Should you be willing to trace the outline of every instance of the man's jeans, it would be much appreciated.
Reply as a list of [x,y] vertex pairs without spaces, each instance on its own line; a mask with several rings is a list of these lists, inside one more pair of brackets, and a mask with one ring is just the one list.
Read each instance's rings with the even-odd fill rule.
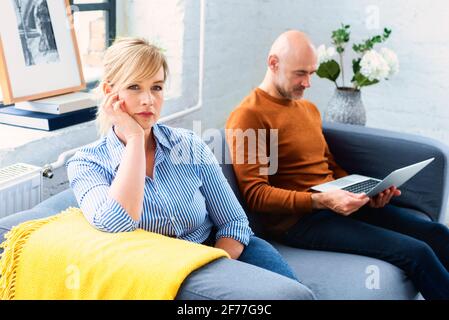
[[411,279],[425,299],[449,299],[449,229],[444,225],[434,222],[427,221],[412,214],[409,210],[391,205],[379,209],[364,207],[347,218],[329,210],[322,210],[304,216],[298,223],[285,233],[281,240],[285,245],[306,249],[332,251],[362,255],[380,259],[388,262],[402,269]]

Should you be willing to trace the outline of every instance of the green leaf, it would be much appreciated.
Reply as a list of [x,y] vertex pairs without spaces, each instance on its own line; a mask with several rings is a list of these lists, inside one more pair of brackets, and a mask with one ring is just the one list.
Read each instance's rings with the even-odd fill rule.
[[361,45],[354,44],[353,46],[353,50],[357,53],[362,53],[363,51],[363,46]]
[[342,24],[340,28],[334,31],[332,31],[332,35],[331,37],[333,41],[333,43],[336,47],[340,47],[344,48],[345,44],[350,41],[350,34],[349,30],[350,26]]
[[385,41],[390,37],[392,30],[385,28],[384,27],[383,41]]
[[330,80],[334,82],[337,80],[341,72],[339,64],[334,60],[329,61],[324,63],[321,63],[318,70],[317,71],[317,75],[321,78],[325,78]]
[[356,74],[355,74],[353,82],[357,85],[355,86],[359,88],[372,85],[379,83],[379,81],[377,80],[370,80],[362,74],[359,72]]
[[383,42],[387,40],[391,34],[391,30],[384,28],[383,35],[377,35],[365,40],[361,43],[353,45],[353,50],[357,53],[363,54],[365,52],[370,50],[374,48],[375,45]]
[[361,68],[360,64],[362,59],[360,57],[359,59],[355,59],[352,61],[353,67],[353,71],[354,75],[360,72]]

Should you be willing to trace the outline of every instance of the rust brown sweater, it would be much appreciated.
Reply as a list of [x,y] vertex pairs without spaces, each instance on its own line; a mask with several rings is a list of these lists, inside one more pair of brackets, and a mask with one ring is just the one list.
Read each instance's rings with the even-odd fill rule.
[[[322,132],[322,126],[320,113],[316,106],[305,100],[285,100],[275,98],[257,87],[232,113],[226,124],[227,140],[233,160],[233,164],[241,192],[246,200],[250,210],[260,215],[260,219],[265,228],[273,237],[277,237],[297,222],[301,216],[312,212],[311,187],[347,175],[345,171],[337,165],[329,150]],[[275,154],[270,148],[270,142],[269,137],[270,129],[277,129],[278,141],[278,168],[276,173],[271,175],[264,173],[261,168],[275,167],[272,158],[267,165],[259,155],[271,156]],[[245,131],[249,129],[266,129],[266,136],[255,134],[259,151],[248,149],[248,140],[239,138],[236,133],[238,129]],[[236,162],[239,153],[242,158]]]

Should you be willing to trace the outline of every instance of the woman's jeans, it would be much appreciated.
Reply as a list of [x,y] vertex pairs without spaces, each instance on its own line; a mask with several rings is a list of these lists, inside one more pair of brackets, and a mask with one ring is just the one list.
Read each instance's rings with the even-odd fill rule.
[[408,209],[388,205],[380,209],[365,207],[347,217],[342,216],[329,210],[322,210],[307,215],[300,219],[298,223],[288,230],[281,240],[284,244],[298,248],[342,252],[368,256],[386,261],[400,268],[409,276],[416,287],[426,299],[449,299],[449,229],[442,224],[428,221],[414,215]]
[[[250,264],[282,275],[294,280],[299,281],[294,272],[277,250],[268,242],[255,236],[251,236],[249,243],[244,249],[238,260]],[[214,237],[214,233],[212,232],[210,237],[203,244],[211,246],[215,243]]]

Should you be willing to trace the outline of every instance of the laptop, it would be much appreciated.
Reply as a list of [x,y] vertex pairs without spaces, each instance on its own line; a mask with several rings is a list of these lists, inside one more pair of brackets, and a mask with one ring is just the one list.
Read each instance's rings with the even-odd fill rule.
[[339,189],[345,190],[354,193],[365,193],[368,197],[373,197],[392,186],[399,187],[414,176],[432,162],[436,158],[433,158],[405,167],[395,170],[382,180],[360,175],[353,174],[333,181],[312,187],[311,189],[316,191],[323,192]]

